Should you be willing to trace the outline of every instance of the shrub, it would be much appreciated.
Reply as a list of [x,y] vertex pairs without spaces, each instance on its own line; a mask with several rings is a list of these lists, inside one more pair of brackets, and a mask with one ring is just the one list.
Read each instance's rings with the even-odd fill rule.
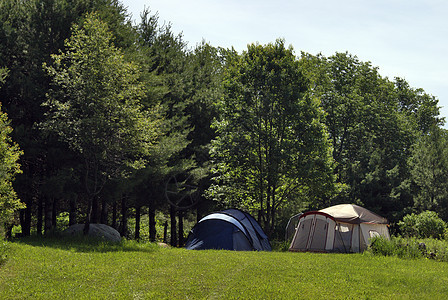
[[423,239],[425,240],[421,240],[421,243],[425,244],[425,250],[424,254],[427,258],[434,259],[438,261],[441,261],[448,262],[448,243],[446,240],[428,239]]
[[371,238],[371,243],[369,248],[370,252],[371,252],[376,255],[390,256],[394,255],[395,251],[395,247],[393,243],[391,241],[384,238],[380,236],[376,237]]
[[414,239],[405,239],[397,237],[393,237],[389,240],[383,237],[375,237],[371,239],[371,244],[368,250],[375,255],[392,256],[396,256],[402,258],[418,258],[423,257],[423,252],[420,246],[420,243]]
[[58,231],[62,231],[66,230],[69,226],[69,213],[67,212],[62,212],[57,216],[57,220],[56,222]]
[[285,252],[289,250],[290,243],[289,241],[277,240],[272,240],[270,241],[273,251],[276,251]]
[[444,237],[447,226],[445,222],[440,218],[438,216],[436,212],[430,211],[425,211],[417,215],[413,213],[404,217],[403,220],[398,223],[400,229],[403,235],[408,237],[425,238],[434,238],[439,239]]
[[376,237],[371,240],[371,244],[368,251],[369,252],[375,255],[390,256],[395,256],[401,258],[411,259],[422,258],[432,259],[438,261],[448,262],[448,243],[446,240],[430,239],[405,238],[399,237],[393,237],[389,240],[382,237]]

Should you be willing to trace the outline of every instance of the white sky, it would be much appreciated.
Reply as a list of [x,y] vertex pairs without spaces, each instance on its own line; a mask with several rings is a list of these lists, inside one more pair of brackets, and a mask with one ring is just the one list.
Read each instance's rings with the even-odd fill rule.
[[239,52],[247,48],[247,44],[258,42],[262,44],[273,42],[278,38],[284,38],[287,45],[292,45],[297,55],[302,51],[314,54],[321,53],[328,57],[337,52],[348,52],[363,61],[370,61],[373,66],[379,67],[380,74],[391,79],[397,76],[406,79],[412,88],[423,88],[427,93],[438,97],[442,116],[448,119],[448,0],[308,0],[181,0],[121,0],[136,21],[140,21],[140,14],[145,7],[150,9],[152,14],[158,12],[160,22],[170,22],[174,33],[181,33],[191,49],[204,39],[212,45],[228,48],[232,46]]

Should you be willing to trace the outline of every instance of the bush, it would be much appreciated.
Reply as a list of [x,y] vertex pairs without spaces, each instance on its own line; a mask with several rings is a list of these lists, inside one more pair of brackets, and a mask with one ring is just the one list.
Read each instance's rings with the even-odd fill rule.
[[432,259],[438,261],[448,262],[448,243],[446,240],[428,239],[393,237],[389,240],[382,237],[376,237],[371,240],[371,244],[368,251],[369,252],[375,255],[390,256],[395,256],[401,258],[410,259],[423,258]]
[[439,218],[436,212],[430,211],[425,211],[417,215],[413,213],[404,217],[403,220],[398,223],[398,225],[403,235],[407,237],[426,238],[434,238],[438,239],[443,238],[447,229],[447,224],[443,220]]
[[397,237],[393,237],[389,240],[383,237],[375,237],[371,239],[371,244],[368,250],[375,255],[392,256],[396,256],[400,258],[418,258],[423,257],[423,252],[421,248],[420,243],[415,240],[409,239],[405,239]]
[[371,238],[370,242],[369,251],[374,254],[377,255],[390,256],[394,255],[395,252],[393,243],[392,243],[388,240],[382,237],[378,236],[379,237],[375,237]]
[[285,252],[289,250],[290,243],[289,241],[279,240],[272,240],[270,241],[271,245],[273,251]]

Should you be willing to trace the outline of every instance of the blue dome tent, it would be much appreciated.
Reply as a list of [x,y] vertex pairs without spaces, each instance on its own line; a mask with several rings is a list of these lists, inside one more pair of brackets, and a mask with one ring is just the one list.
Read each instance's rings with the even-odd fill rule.
[[213,213],[201,219],[192,229],[186,241],[186,249],[194,250],[213,249],[218,249],[244,251],[271,251],[271,246],[267,237],[258,223],[250,214],[236,209],[229,209],[217,213]]

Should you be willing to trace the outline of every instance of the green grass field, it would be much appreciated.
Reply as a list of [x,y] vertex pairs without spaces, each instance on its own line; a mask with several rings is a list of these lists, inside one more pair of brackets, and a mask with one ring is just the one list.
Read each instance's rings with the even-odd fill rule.
[[425,259],[411,260],[362,254],[329,254],[274,252],[190,251],[184,249],[162,248],[153,244],[140,244],[133,242],[125,242],[119,245],[78,241],[67,241],[27,239],[10,243],[7,262],[0,267],[0,299],[237,299],[446,299],[448,295],[448,264]]

